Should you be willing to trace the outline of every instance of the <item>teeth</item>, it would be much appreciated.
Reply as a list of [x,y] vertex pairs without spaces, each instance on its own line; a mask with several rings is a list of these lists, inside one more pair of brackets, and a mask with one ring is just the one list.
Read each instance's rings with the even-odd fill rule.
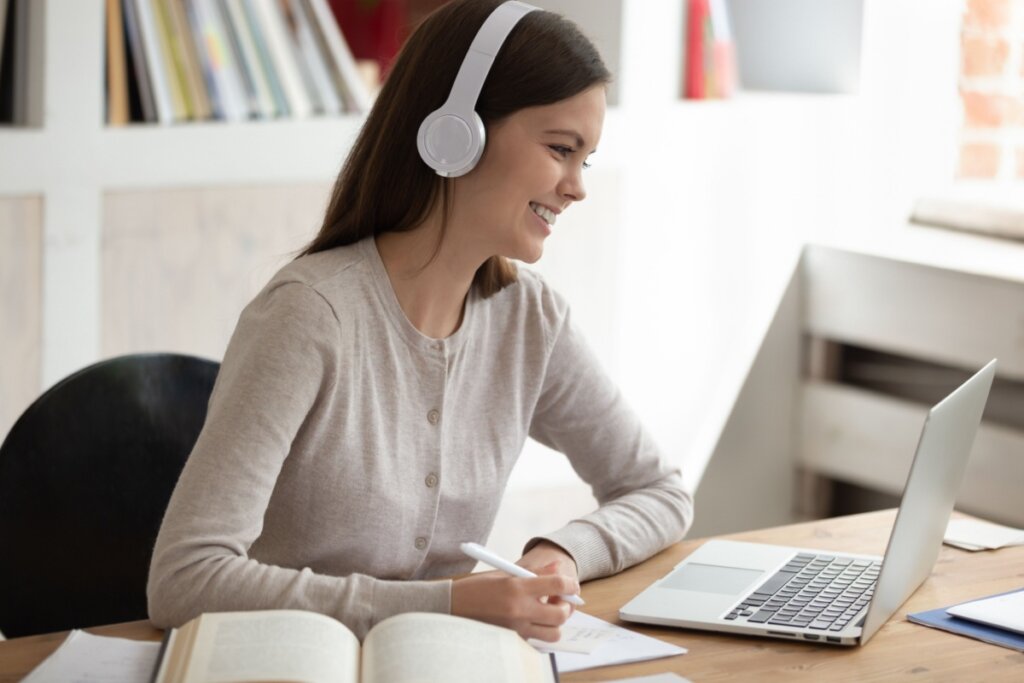
[[554,225],[556,221],[556,214],[545,207],[531,202],[530,206],[533,211],[550,225]]

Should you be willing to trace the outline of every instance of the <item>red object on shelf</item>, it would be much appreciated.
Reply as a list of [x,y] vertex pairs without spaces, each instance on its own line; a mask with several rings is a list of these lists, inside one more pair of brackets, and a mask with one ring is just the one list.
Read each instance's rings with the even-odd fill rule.
[[687,0],[684,97],[688,99],[702,99],[707,97],[707,89],[705,81],[705,29],[710,13],[708,0]]
[[368,59],[378,62],[383,82],[405,38],[408,30],[406,0],[328,0],[331,9],[354,56],[358,60]]

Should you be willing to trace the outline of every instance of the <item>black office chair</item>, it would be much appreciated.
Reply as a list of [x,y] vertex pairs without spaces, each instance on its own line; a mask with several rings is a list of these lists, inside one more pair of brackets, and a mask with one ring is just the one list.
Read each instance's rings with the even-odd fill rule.
[[205,420],[208,400],[220,365],[216,362],[175,354],[139,354],[102,361],[73,374],[41,395],[19,418],[0,447],[0,632],[12,637],[147,618],[146,581],[153,545],[170,495]]

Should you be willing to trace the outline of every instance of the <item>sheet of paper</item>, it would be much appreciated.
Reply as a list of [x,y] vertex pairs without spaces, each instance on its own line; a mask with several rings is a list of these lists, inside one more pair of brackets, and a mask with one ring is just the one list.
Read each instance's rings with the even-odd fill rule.
[[954,547],[973,552],[981,551],[991,549],[983,546],[970,544],[957,541],[953,541],[948,539],[944,539],[944,544]]
[[[627,663],[678,655],[687,653],[686,649],[616,626],[591,615],[576,611],[565,624],[569,627],[607,631],[610,635],[588,654],[554,651],[558,672],[569,672],[610,665]],[[549,651],[542,647],[537,647],[544,651]]]
[[527,642],[544,651],[563,652],[573,652],[583,654],[589,654],[600,645],[615,635],[611,629],[603,627],[598,628],[574,625],[571,619],[561,629],[562,635],[559,641],[553,643],[531,639]]
[[973,546],[989,549],[994,549],[1014,545],[1024,545],[1024,529],[1017,529],[979,520],[954,519],[948,523],[944,539],[947,543],[958,547]]
[[59,648],[23,679],[21,683],[148,683],[152,677],[161,643],[97,636],[78,630],[73,630]]
[[947,609],[947,613],[959,617],[1006,629],[1024,635],[1024,589],[1015,592],[990,597],[958,605]]
[[608,683],[691,683],[689,680],[674,673],[660,673],[651,675],[621,679],[616,679]]

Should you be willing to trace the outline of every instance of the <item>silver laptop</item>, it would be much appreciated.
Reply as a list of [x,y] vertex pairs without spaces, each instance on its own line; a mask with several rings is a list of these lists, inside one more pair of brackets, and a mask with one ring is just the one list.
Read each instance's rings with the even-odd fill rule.
[[771,545],[709,539],[670,572],[621,608],[618,615],[627,621],[845,645],[864,645],[929,575],[936,559],[995,373],[995,359],[928,412],[884,557],[840,553]]

